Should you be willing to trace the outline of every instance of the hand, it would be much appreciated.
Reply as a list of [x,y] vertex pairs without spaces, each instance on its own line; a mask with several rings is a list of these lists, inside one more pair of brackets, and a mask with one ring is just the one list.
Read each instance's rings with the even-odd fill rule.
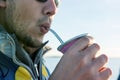
[[94,43],[93,44],[93,39],[91,37],[87,36],[87,37],[80,38],[75,44],[71,46],[68,50],[63,56],[58,64],[56,68],[50,77],[49,80],[108,80],[108,78],[109,78],[111,74],[111,70],[108,68],[103,67],[104,65],[107,61],[107,56],[102,54],[103,55],[97,56],[99,57],[95,57],[95,56],[98,52],[100,48],[98,44]]

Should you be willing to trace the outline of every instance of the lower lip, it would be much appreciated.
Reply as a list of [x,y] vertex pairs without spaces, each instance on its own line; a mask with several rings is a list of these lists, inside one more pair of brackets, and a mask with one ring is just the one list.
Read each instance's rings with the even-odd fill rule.
[[49,31],[44,28],[45,27],[40,27],[40,32],[43,34],[45,34]]

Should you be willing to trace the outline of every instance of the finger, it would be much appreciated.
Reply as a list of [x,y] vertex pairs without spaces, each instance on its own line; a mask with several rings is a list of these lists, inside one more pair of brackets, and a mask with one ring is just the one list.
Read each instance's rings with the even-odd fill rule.
[[108,79],[112,74],[112,73],[111,69],[107,68],[105,69],[103,70],[105,71],[100,72],[100,76],[102,79],[103,80],[108,80]]
[[89,36],[85,36],[83,37],[82,37],[73,44],[68,50],[69,51],[72,53],[76,53],[73,51],[81,51],[82,50],[90,44],[92,43],[93,39],[93,38]]
[[97,52],[99,51],[100,47],[98,44],[95,43],[91,45],[85,49],[84,48],[84,53],[90,61],[94,58]]
[[102,55],[98,57],[93,60],[93,65],[95,66],[95,70],[99,70],[98,71],[104,66],[108,59],[106,55]]

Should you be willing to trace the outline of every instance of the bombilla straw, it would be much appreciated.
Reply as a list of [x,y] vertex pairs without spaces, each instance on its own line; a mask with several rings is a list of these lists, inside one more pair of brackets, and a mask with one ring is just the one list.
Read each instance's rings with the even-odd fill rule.
[[62,45],[64,42],[56,32],[52,29],[49,30],[53,33],[53,34],[59,41]]

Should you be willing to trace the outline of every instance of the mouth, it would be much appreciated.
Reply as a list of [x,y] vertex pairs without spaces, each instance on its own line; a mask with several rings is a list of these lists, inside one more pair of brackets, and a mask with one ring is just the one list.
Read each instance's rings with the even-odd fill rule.
[[40,27],[40,31],[42,34],[46,34],[49,30],[50,28],[50,24],[49,23],[45,23],[39,26]]

